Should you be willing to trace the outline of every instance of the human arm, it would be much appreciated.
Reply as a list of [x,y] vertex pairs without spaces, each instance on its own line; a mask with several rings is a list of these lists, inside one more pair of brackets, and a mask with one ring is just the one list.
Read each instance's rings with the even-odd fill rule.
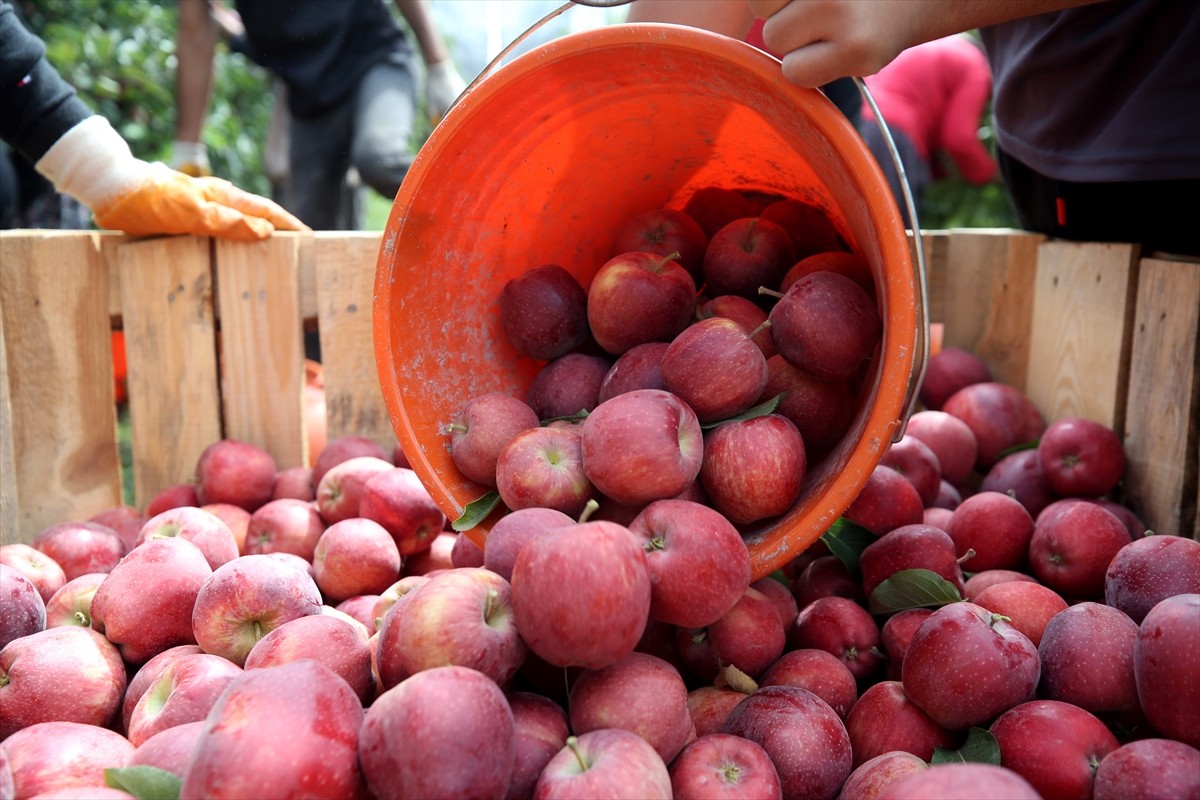
[[426,104],[428,113],[435,123],[442,117],[465,88],[465,82],[456,69],[444,41],[429,12],[425,0],[394,0],[396,6],[412,32],[427,68]]
[[626,21],[632,23],[649,22],[687,25],[723,34],[743,41],[754,18],[748,0],[637,0],[629,5]]
[[968,30],[1104,0],[874,0],[749,0],[753,13],[766,19],[763,33],[765,44],[774,52],[783,53],[783,73],[789,81],[802,86],[818,86],[840,77],[873,75],[908,47]]
[[210,173],[206,151],[201,139],[212,88],[216,33],[210,12],[208,0],[180,0],[178,7],[178,26],[176,42],[176,124],[174,149],[172,155],[172,166],[191,175],[205,175]]

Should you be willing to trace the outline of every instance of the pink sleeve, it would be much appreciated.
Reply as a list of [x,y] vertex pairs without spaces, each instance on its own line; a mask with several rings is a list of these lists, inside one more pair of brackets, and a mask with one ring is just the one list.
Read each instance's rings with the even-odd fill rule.
[[997,165],[987,148],[979,138],[978,131],[991,91],[991,76],[989,68],[981,53],[979,59],[972,59],[959,65],[963,68],[952,88],[941,124],[940,139],[942,146],[954,162],[966,181],[975,184],[984,184],[996,175]]

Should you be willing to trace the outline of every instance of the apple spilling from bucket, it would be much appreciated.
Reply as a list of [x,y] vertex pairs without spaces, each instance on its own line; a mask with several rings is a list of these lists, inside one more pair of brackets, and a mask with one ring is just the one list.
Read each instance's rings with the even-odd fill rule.
[[[48,527],[26,544],[0,545],[0,797],[142,797],[833,798],[1195,798],[1200,786],[1200,543],[1171,531],[1152,532],[1117,499],[1126,464],[1119,436],[1101,423],[1074,417],[1045,422],[1021,390],[992,380],[986,364],[968,352],[947,347],[931,359],[918,411],[840,520],[777,573],[754,581],[739,527],[679,465],[688,457],[744,459],[745,439],[713,446],[715,432],[740,429],[714,410],[712,426],[669,389],[639,386],[647,361],[598,377],[599,392],[612,393],[583,419],[543,419],[530,403],[500,394],[473,399],[451,436],[466,469],[485,478],[502,453],[535,481],[522,492],[554,492],[567,509],[529,504],[500,516],[480,547],[438,509],[395,443],[348,435],[331,439],[312,467],[284,466],[246,441],[220,440],[200,455],[193,480],[165,489],[142,509],[122,507]],[[662,466],[625,466],[610,452],[584,449],[589,423],[604,441],[658,448]],[[598,482],[580,483],[574,470],[590,458],[607,466]],[[552,434],[523,456],[511,443],[538,431]],[[653,397],[634,407],[608,402]]]

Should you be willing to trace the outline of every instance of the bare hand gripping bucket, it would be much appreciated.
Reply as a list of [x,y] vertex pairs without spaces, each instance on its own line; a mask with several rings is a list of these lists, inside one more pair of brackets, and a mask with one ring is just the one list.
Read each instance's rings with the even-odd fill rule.
[[[497,299],[505,282],[540,264],[557,263],[576,275],[584,287],[608,257],[617,228],[637,212],[659,206],[682,208],[696,189],[715,186],[797,198],[824,208],[851,249],[870,262],[884,334],[852,427],[831,455],[810,468],[803,494],[791,511],[746,532],[755,578],[771,573],[812,544],[848,507],[907,418],[926,358],[923,276],[915,270],[904,223],[882,173],[855,129],[820,92],[787,84],[775,59],[741,42],[704,31],[669,25],[618,25],[566,36],[538,47],[490,73],[465,94],[430,135],[396,197],[378,255],[374,304],[375,353],[383,394],[399,443],[436,502],[452,520],[489,489],[466,479],[454,466],[442,428],[466,400],[492,390],[523,398],[542,363],[518,357],[500,327]],[[486,525],[470,533],[481,544]]]

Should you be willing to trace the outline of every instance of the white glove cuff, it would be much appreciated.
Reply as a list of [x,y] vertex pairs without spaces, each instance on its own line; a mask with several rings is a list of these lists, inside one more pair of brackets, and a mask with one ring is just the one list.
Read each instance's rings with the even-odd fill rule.
[[54,184],[55,188],[94,209],[105,202],[125,193],[144,179],[151,165],[134,157],[126,141],[115,131],[104,117],[94,114],[73,127],[56,142],[36,164],[37,170]]
[[206,146],[200,142],[182,141],[176,140],[173,145],[172,152],[172,165],[193,164],[208,166],[208,158]]
[[447,79],[458,76],[451,59],[448,58],[427,66],[427,73],[430,78]]

